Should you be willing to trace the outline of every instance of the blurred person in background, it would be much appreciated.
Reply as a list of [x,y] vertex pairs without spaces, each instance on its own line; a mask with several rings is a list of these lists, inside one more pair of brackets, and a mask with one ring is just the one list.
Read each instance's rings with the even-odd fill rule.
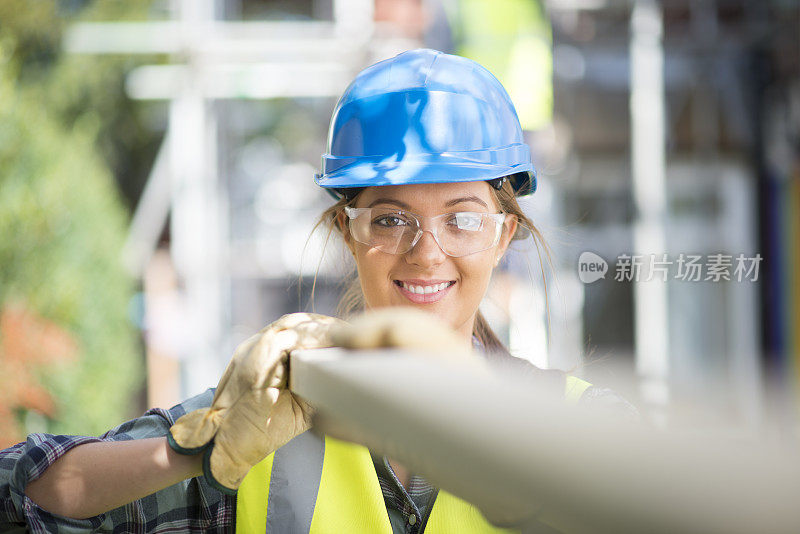
[[[491,507],[476,507],[436,487],[392,459],[373,454],[366,447],[308,433],[313,409],[287,389],[287,354],[296,349],[359,344],[355,338],[404,320],[401,312],[348,330],[338,318],[302,313],[286,315],[240,345],[218,386],[167,410],[155,408],[97,438],[32,434],[25,442],[0,452],[0,527],[36,532],[127,531],[165,532],[169,531],[368,532],[496,532],[529,524],[537,509],[511,517]],[[409,308],[432,314],[421,335],[446,337],[448,345],[470,358],[475,348],[487,359],[502,362],[559,391],[569,402],[635,416],[635,409],[614,393],[558,371],[544,371],[509,354],[478,310],[491,277],[512,240],[530,237],[546,249],[539,231],[520,208],[516,197],[535,192],[536,178],[516,111],[506,91],[490,72],[471,60],[430,50],[412,50],[363,70],[350,85],[334,109],[328,147],[317,182],[339,200],[321,215],[320,224],[340,234],[355,260],[358,276],[343,298],[343,311]]]

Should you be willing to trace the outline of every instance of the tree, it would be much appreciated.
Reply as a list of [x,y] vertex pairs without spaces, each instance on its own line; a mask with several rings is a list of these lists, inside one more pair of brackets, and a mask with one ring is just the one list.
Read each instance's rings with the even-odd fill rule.
[[[122,80],[131,63],[122,57],[93,62],[85,58],[66,58],[59,49],[66,12],[55,1],[4,0],[0,5],[0,316],[6,328],[0,328],[0,368],[26,363],[25,371],[0,374],[0,391],[23,390],[8,381],[24,382],[28,387],[14,400],[3,399],[6,407],[15,406],[10,428],[68,433],[100,433],[133,413],[132,393],[141,385],[142,359],[135,329],[127,314],[135,286],[120,264],[120,250],[126,234],[127,213],[111,170],[134,149],[156,145],[153,139],[129,112],[131,107],[122,90]],[[114,8],[120,17],[143,11],[149,2],[100,2],[81,11],[82,16],[111,15]],[[127,125],[131,130],[118,135],[123,141],[109,142],[109,129]],[[41,339],[18,340],[25,327],[28,336],[43,335]],[[0,425],[11,416],[0,411]],[[18,398],[34,391],[31,398]]]

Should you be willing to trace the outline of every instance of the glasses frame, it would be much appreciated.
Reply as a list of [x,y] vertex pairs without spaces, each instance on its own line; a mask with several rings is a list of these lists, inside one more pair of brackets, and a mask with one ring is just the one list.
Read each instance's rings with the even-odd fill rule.
[[[506,212],[495,213],[473,212],[468,211],[456,212],[450,212],[428,217],[419,215],[412,212],[397,209],[399,210],[391,210],[392,212],[413,218],[417,224],[417,232],[407,249],[400,252],[388,252],[379,248],[383,252],[391,254],[399,255],[407,253],[412,250],[419,241],[425,232],[431,233],[437,245],[444,254],[450,257],[463,257],[487,250],[497,245],[502,234],[502,228],[507,216]],[[483,216],[487,216],[496,222],[496,229],[494,238],[491,244],[484,248],[470,252],[466,254],[456,255],[448,253],[441,244],[438,234],[438,227],[434,224],[431,230],[425,230],[422,223],[436,220],[448,216],[460,214],[458,213],[474,213]],[[353,220],[378,208],[357,208],[349,206],[345,206],[344,211],[349,220],[349,227],[351,236],[357,241],[366,245],[375,247],[376,245],[356,238],[352,228]]]

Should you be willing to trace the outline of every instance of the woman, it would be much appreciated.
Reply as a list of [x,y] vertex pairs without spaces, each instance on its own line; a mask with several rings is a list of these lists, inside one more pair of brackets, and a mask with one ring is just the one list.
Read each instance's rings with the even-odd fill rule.
[[[429,50],[415,50],[364,69],[345,92],[334,111],[323,169],[316,182],[340,199],[322,215],[321,222],[340,232],[357,265],[358,284],[346,298],[368,309],[402,306],[429,311],[450,326],[463,346],[480,346],[493,356],[535,370],[531,365],[511,358],[478,311],[492,274],[512,239],[539,235],[514,198],[535,191],[535,175],[514,108],[502,86],[486,69],[469,60]],[[287,451],[314,445],[303,437],[281,447],[295,436],[309,436],[307,407],[283,388],[285,352],[300,347],[324,346],[330,342],[327,335],[335,320],[318,316],[286,316],[240,346],[222,380],[212,407],[212,390],[168,410],[156,409],[111,431],[103,439],[36,435],[0,455],[0,468],[7,480],[0,479],[0,522],[27,524],[32,531],[69,532],[98,527],[117,531],[233,530],[235,524],[282,525],[281,516],[300,517],[304,505],[306,525],[324,531],[321,497],[283,495],[284,516],[267,511],[282,504],[264,494],[263,504],[247,505],[253,496],[275,479],[273,463]],[[432,514],[440,525],[427,531],[447,531],[447,521],[472,513],[390,459],[373,457],[374,469],[350,484],[379,486],[386,509],[375,532],[423,532]],[[571,395],[585,402],[623,403],[611,393],[573,380]],[[480,516],[473,525],[479,531],[494,530]],[[339,496],[333,496],[333,511],[344,509]],[[271,528],[275,532],[294,531],[295,525]],[[244,394],[253,390],[267,392],[255,399]],[[231,495],[255,464],[246,479],[237,497]],[[306,465],[312,453],[298,452]],[[355,514],[369,506],[356,502]]]

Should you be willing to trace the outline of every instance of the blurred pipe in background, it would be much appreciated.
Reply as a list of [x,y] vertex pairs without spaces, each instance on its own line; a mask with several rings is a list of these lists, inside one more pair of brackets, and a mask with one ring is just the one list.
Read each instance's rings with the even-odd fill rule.
[[[666,254],[665,224],[666,220],[665,153],[663,53],[663,25],[660,4],[653,0],[636,1],[631,13],[630,64],[631,161],[633,197],[635,206],[633,243],[634,255]],[[644,281],[634,281],[635,333],[636,368],[641,378],[642,399],[648,404],[663,407],[670,401],[667,383],[669,367],[667,284],[646,272]]]

